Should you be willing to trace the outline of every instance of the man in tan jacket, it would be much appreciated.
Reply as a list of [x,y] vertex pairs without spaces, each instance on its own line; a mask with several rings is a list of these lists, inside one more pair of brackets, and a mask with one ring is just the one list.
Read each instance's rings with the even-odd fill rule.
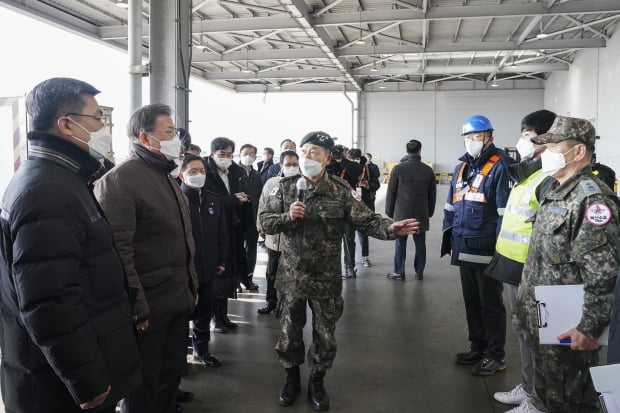
[[181,144],[168,106],[161,104],[151,104],[134,111],[128,125],[128,134],[133,143],[133,152],[127,161],[113,169],[99,180],[95,187],[95,193],[110,223],[118,251],[125,268],[131,289],[137,291],[133,312],[140,345],[144,378],[141,388],[125,398],[121,405],[122,411],[126,413],[150,412],[157,413],[175,413],[177,388],[185,361],[188,333],[187,317],[194,309],[197,290],[197,279],[193,262],[194,248],[189,211],[186,199],[170,173],[177,168],[177,160],[181,150]]

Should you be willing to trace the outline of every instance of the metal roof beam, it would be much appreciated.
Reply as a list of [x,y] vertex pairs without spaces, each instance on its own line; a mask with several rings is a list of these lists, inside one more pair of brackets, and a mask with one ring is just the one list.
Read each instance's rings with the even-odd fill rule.
[[[403,54],[443,53],[458,52],[482,52],[530,50],[584,49],[605,47],[606,43],[604,39],[598,38],[591,39],[563,39],[557,40],[543,39],[518,46],[511,42],[493,42],[456,44],[449,42],[431,42],[426,49],[419,46],[406,45],[360,46],[351,47],[335,53],[338,57],[371,56]],[[317,48],[297,48],[290,49],[249,50],[246,57],[246,51],[237,51],[223,55],[211,52],[195,52],[192,56],[192,63],[241,61],[242,60],[257,61],[311,59],[328,59],[325,53]]]
[[[575,1],[558,4],[549,9],[540,3],[491,5],[483,6],[437,7],[430,7],[426,12],[417,10],[404,9],[384,10],[375,10],[346,13],[328,13],[317,17],[307,16],[312,26],[334,26],[350,24],[356,25],[372,23],[390,23],[394,21],[406,22],[410,21],[483,18],[496,17],[542,16],[580,14],[594,14],[614,12],[620,12],[620,2],[616,0],[591,0],[589,1]],[[251,31],[279,30],[289,30],[300,29],[295,18],[284,16],[207,20],[195,20],[192,24],[192,30],[193,34],[208,33],[221,33]],[[108,40],[127,37],[127,26],[123,25],[98,27],[100,38]],[[22,0],[29,7],[36,7],[37,1],[29,0]],[[143,35],[148,36],[148,25],[143,25]]]

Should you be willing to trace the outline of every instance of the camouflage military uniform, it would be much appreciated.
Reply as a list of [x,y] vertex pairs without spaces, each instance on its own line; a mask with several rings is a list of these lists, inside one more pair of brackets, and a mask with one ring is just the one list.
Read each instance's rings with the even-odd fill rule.
[[546,404],[546,412],[584,412],[599,411],[596,394],[593,388],[588,368],[598,363],[598,351],[573,351],[569,346],[539,345],[538,328],[538,316],[534,290],[535,285],[562,285],[585,284],[583,315],[577,327],[579,332],[590,338],[598,338],[609,323],[616,277],[620,268],[620,233],[617,198],[600,180],[592,175],[591,168],[587,166],[562,184],[547,192],[535,217],[533,233],[513,316],[513,321],[531,334],[532,343],[527,343],[535,350],[536,392]]
[[281,233],[280,247],[282,252],[276,285],[280,299],[279,305],[281,332],[275,351],[286,369],[304,363],[303,327],[306,321],[306,301],[313,313],[313,342],[308,351],[309,364],[313,369],[322,370],[330,368],[336,355],[335,325],[343,311],[341,267],[341,243],[345,221],[363,233],[381,239],[396,239],[391,227],[392,221],[373,213],[364,203],[357,200],[351,187],[342,179],[326,174],[315,187],[308,189],[304,202],[306,206],[304,218],[292,222],[289,212],[289,206],[297,200],[296,181],[302,179],[299,175],[282,179],[279,184],[270,194],[264,206],[259,212],[260,223],[265,233],[270,234]]

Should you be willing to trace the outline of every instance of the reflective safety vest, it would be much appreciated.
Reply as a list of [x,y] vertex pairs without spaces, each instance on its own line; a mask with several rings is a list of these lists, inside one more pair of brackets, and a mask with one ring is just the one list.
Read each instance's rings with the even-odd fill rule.
[[525,263],[528,252],[533,226],[532,222],[525,222],[534,215],[539,208],[539,201],[536,197],[536,189],[548,175],[539,169],[518,185],[513,188],[508,199],[499,236],[496,245],[496,251],[503,256],[511,259],[520,263]]
[[483,183],[496,162],[500,160],[499,155],[492,155],[488,160],[474,179],[472,185],[463,187],[463,173],[467,162],[463,162],[458,173],[455,189],[452,199],[453,204],[464,200],[469,201],[485,203],[487,202],[484,192]]

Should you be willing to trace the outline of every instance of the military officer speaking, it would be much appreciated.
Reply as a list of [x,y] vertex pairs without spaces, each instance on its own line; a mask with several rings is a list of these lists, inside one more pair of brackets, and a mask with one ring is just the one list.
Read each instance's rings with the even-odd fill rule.
[[280,245],[282,250],[276,287],[280,298],[278,311],[280,315],[281,331],[275,350],[286,370],[286,382],[280,393],[278,401],[281,406],[289,406],[294,402],[301,389],[299,367],[304,361],[303,328],[306,322],[306,302],[311,307],[313,319],[313,341],[308,351],[308,358],[311,369],[308,391],[311,404],[316,411],[329,410],[329,399],[323,384],[325,373],[332,365],[336,354],[335,325],[343,310],[341,270],[341,242],[346,222],[362,233],[381,239],[393,239],[418,232],[419,223],[413,219],[394,222],[371,211],[346,181],[325,173],[335,141],[325,132],[310,132],[301,141],[301,155],[299,162],[302,175],[283,178],[273,190],[259,213],[260,224],[266,234],[281,233]]
[[[535,216],[531,242],[514,311],[514,322],[526,329],[532,338],[531,346],[535,355],[535,386],[537,394],[545,404],[532,412],[562,413],[573,412],[599,412],[597,398],[588,369],[598,364],[599,354],[599,337],[610,321],[616,277],[620,268],[620,230],[618,214],[618,200],[611,190],[592,174],[590,164],[595,142],[595,128],[585,119],[558,116],[548,132],[531,139],[535,144],[546,144],[547,148],[541,155],[543,172],[550,173],[557,181],[546,193]],[[584,284],[584,302],[580,321],[572,328],[558,336],[558,345],[539,345],[538,328],[538,316],[534,288],[538,285],[569,285]],[[559,345],[561,339],[571,345]]]

